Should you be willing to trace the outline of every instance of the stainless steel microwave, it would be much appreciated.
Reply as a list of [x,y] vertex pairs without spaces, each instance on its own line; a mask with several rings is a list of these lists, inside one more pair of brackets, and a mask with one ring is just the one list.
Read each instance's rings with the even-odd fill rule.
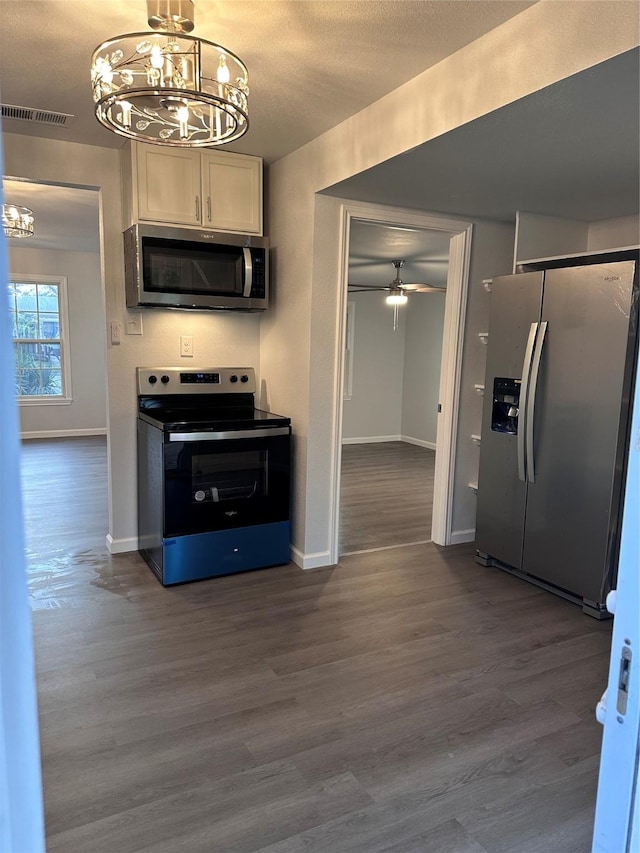
[[129,308],[158,307],[183,309],[260,311],[267,308],[269,295],[269,263],[268,242],[267,238],[193,229],[135,224],[124,232],[126,302]]

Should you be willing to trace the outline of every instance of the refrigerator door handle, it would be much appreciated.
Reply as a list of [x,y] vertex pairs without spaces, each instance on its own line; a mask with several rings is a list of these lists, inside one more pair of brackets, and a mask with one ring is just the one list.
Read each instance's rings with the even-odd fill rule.
[[531,383],[526,404],[527,409],[525,429],[526,437],[526,449],[528,480],[532,483],[535,482],[534,447],[534,419],[537,385],[544,341],[548,325],[548,321],[544,321],[539,324],[539,330],[537,335],[534,354],[531,369]]
[[517,438],[517,453],[518,477],[520,481],[525,482],[526,478],[525,443],[525,438],[527,403],[527,397],[535,339],[538,328],[538,323],[533,322],[531,325],[524,357],[520,391],[519,412],[520,410]]

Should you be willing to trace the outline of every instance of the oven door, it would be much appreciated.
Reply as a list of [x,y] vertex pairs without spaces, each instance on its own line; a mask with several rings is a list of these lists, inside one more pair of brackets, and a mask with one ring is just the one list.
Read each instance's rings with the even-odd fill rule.
[[164,538],[285,521],[289,520],[290,490],[290,428],[277,427],[213,432],[169,432],[164,443]]

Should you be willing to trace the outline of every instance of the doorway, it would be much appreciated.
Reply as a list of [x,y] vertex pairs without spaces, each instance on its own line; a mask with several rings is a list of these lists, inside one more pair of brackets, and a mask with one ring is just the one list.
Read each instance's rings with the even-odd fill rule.
[[[3,181],[4,198],[33,210],[34,233],[30,238],[9,238],[9,279],[15,287],[13,307],[16,337],[22,342],[14,343],[19,376],[34,377],[34,381],[19,383],[21,438],[67,438],[92,435],[105,435],[107,431],[105,308],[100,229],[100,192],[95,188],[46,183],[5,177]],[[62,374],[63,382],[45,382],[57,374]],[[54,353],[45,361],[45,349]]]
[[348,314],[350,270],[351,233],[359,228],[359,223],[367,223],[396,228],[398,235],[405,229],[432,231],[449,241],[448,261],[442,337],[442,356],[439,374],[433,486],[433,513],[430,539],[439,545],[451,544],[451,524],[458,404],[472,227],[471,223],[455,219],[446,219],[426,213],[357,202],[345,202],[342,206],[342,223],[340,237],[342,256],[340,291],[339,337],[338,374],[336,383],[334,451],[333,460],[334,481],[331,560],[337,564],[341,549],[340,537],[343,427],[345,420],[344,390],[348,388]]
[[350,228],[342,437],[341,482],[340,555],[431,541],[433,492],[440,371],[450,234],[411,226],[355,220]]
[[[22,452],[20,456],[25,518],[29,536],[26,543],[32,596],[41,597],[44,584],[54,587],[70,562],[82,551],[95,526],[105,536],[108,531],[107,479],[106,464],[107,402],[105,307],[100,219],[100,190],[91,187],[57,184],[5,177],[3,181],[4,197],[33,211],[34,235],[26,239],[13,238],[8,241],[9,275],[16,358]],[[60,506],[55,526],[51,524],[53,506],[58,499],[67,503]],[[87,513],[95,500],[97,509],[90,525],[87,521]],[[59,373],[63,376],[62,382],[54,380]]]

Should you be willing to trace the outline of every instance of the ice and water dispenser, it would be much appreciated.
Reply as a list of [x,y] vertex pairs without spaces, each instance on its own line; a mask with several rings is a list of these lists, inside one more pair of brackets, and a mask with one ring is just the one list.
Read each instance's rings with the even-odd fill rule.
[[518,422],[520,403],[520,389],[521,379],[495,377],[493,385],[493,402],[492,407],[491,430],[514,435],[518,433]]

